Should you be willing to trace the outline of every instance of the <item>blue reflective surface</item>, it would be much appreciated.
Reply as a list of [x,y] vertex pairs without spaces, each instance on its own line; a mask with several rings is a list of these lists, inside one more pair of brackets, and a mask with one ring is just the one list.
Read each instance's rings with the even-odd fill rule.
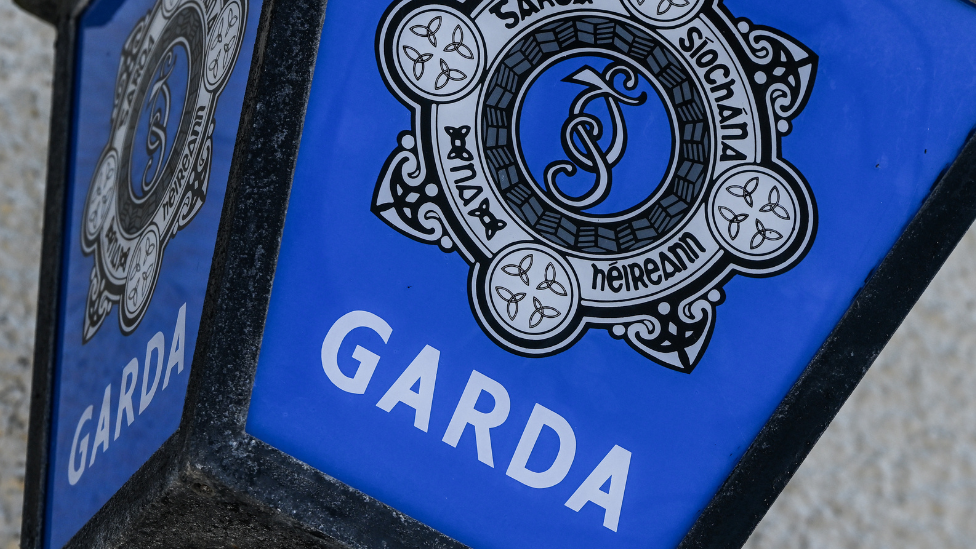
[[[477,549],[599,547],[674,547],[683,537],[925,198],[939,173],[954,159],[976,119],[976,9],[960,0],[726,1],[731,13],[787,32],[820,56],[817,79],[810,101],[783,142],[784,155],[809,180],[819,207],[818,236],[808,256],[790,272],[768,279],[735,278],[725,286],[726,294],[706,356],[690,376],[661,368],[601,331],[591,331],[571,348],[550,358],[528,359],[504,351],[486,337],[472,317],[466,286],[468,266],[461,257],[406,239],[369,212],[374,185],[398,133],[410,127],[410,114],[383,85],[374,56],[375,29],[388,3],[382,1],[331,0],[324,30],[247,427],[249,433]],[[562,415],[575,431],[578,449],[569,475],[553,488],[533,489],[504,474],[536,402]],[[511,397],[509,419],[491,430],[494,467],[479,461],[472,430],[463,433],[456,448],[441,441],[473,370],[500,383]],[[393,328],[387,343],[371,329],[354,329],[339,348],[339,365],[348,376],[356,372],[356,345],[381,356],[363,395],[342,391],[322,372],[322,340],[340,317],[358,309],[375,314]],[[633,453],[617,532],[603,527],[604,510],[591,503],[575,513],[564,504],[615,444]],[[376,404],[426,345],[441,351],[428,431],[414,427],[415,411],[401,404],[386,412]],[[538,471],[554,460],[557,444],[553,431],[543,431],[527,468]],[[486,412],[497,404],[484,394],[475,408]]]
[[[109,140],[120,57],[125,42],[137,21],[154,7],[152,0],[96,0],[80,19],[70,172],[67,187],[67,213],[56,375],[45,547],[62,547],[175,431],[180,421],[203,302],[249,68],[260,6],[252,3],[241,55],[216,108],[209,187],[201,210],[166,246],[157,285],[145,317],[129,336],[121,333],[117,302],[93,338],[85,344],[82,337],[90,279],[96,255],[85,255],[81,247],[86,197],[103,150]],[[166,182],[160,169],[174,154],[177,131],[186,100],[190,67],[186,43],[179,43],[151,69],[153,82],[167,81],[169,85],[149,90],[144,109],[133,115],[133,143],[130,168],[131,194],[141,199]],[[107,408],[108,443],[96,441],[106,388],[111,386]],[[182,349],[173,343],[183,331],[183,367],[167,368],[170,359]],[[131,410],[125,410],[120,397],[124,390],[131,391]],[[126,374],[126,369],[135,359],[137,368]],[[78,473],[75,479],[68,473],[72,466]],[[180,329],[181,308],[185,325]],[[92,406],[90,418],[84,412]]]

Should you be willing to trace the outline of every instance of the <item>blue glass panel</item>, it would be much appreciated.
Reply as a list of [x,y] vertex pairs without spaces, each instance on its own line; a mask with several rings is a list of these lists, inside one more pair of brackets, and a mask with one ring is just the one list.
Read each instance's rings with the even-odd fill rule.
[[[940,172],[956,157],[976,118],[976,9],[958,0],[871,0],[678,2],[595,0],[591,3],[469,2],[463,6],[332,0],[326,19],[247,426],[253,436],[478,549],[597,547],[673,547],[681,540],[923,201]],[[626,120],[631,136],[624,152],[612,152]],[[671,138],[677,149],[669,158],[658,149]],[[660,98],[672,128],[661,130]],[[615,177],[605,190],[594,183],[609,173]],[[565,170],[549,180],[546,168],[561,165]],[[624,73],[607,75],[616,62]],[[627,69],[638,83],[627,87]]]
[[45,547],[62,547],[175,431],[180,421],[250,63],[260,6],[246,0],[203,2],[192,0],[96,0],[80,19],[70,173],[67,188],[67,212],[57,361]]

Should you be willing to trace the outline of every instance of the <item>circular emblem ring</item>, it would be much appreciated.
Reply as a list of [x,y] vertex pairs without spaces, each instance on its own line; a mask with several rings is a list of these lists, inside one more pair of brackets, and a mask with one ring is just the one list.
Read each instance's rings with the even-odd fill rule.
[[[685,66],[663,41],[632,23],[605,17],[582,16],[549,23],[522,34],[503,55],[487,80],[481,106],[481,137],[488,173],[512,214],[523,222],[530,232],[569,252],[610,255],[630,252],[653,244],[663,238],[689,214],[705,189],[712,151],[712,130],[703,94]],[[663,182],[652,178],[636,184],[647,189],[646,198],[633,209],[607,216],[588,215],[558,193],[559,174],[541,184],[525,168],[524,156],[519,146],[519,121],[526,91],[532,85],[534,77],[560,60],[596,51],[616,60],[601,72],[588,67],[569,77],[579,82],[585,96],[600,94],[613,105],[631,98],[625,96],[627,81],[635,81],[641,75],[649,76],[661,93],[674,127],[670,165]],[[601,33],[631,40],[606,40],[595,46],[590,33]],[[501,140],[496,137],[506,132],[514,120],[516,129],[512,140]],[[631,149],[629,154],[642,154]],[[543,53],[529,55],[533,50]]]

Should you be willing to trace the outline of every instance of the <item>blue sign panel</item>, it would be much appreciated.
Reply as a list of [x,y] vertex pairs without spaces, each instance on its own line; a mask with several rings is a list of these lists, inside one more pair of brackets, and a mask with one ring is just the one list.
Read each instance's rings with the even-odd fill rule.
[[260,7],[245,0],[202,1],[196,0],[96,0],[80,19],[68,207],[56,377],[45,547],[62,547],[179,426],[240,114]]
[[481,549],[595,547],[673,547],[680,542],[922,203],[941,171],[956,157],[976,117],[972,72],[976,59],[976,9],[961,1],[597,0],[331,1],[328,7],[246,430],[254,436],[472,547]]

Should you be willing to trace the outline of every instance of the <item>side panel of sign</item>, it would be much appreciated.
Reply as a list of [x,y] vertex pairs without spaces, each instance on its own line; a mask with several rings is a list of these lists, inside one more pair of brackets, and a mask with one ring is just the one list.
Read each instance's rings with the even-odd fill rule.
[[179,426],[251,58],[261,4],[250,0],[96,0],[80,18],[70,175],[67,200],[64,275],[61,285],[62,312],[59,326],[45,546],[53,549],[64,545]]
[[681,540],[917,211],[940,173],[956,156],[976,118],[970,70],[976,60],[976,9],[956,0],[821,1],[703,0],[491,0],[466,2],[333,0],[329,3],[246,429],[256,437],[474,548],[672,548]]

